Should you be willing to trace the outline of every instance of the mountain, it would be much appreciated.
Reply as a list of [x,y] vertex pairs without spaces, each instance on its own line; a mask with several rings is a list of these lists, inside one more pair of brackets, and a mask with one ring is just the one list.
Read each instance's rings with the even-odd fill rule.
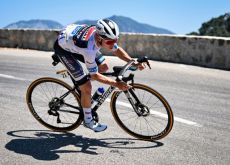
[[[125,32],[142,33],[147,33],[166,34],[174,34],[174,33],[166,29],[161,28],[152,26],[147,24],[141,23],[138,22],[130,18],[122,16],[117,16],[116,15],[109,17],[109,18],[117,23],[121,32]],[[16,29],[26,28],[31,29],[60,29],[64,26],[59,23],[54,21],[48,20],[30,20],[28,21],[21,21],[14,23],[10,24],[3,28]],[[80,24],[84,24],[95,25],[97,21],[98,20],[80,20],[82,21],[77,21],[74,23]]]
[[55,21],[49,20],[31,20],[27,21],[21,21],[14,23],[7,25],[9,26],[7,26],[3,28],[14,29],[20,29],[24,28],[33,29],[60,29],[64,26],[59,23]]
[[[117,16],[115,15],[107,18],[110,19],[117,23],[121,32],[126,32],[143,33],[148,33],[165,34],[174,34],[174,33],[166,29],[161,28],[152,26],[147,24],[141,23],[138,22],[130,18],[122,16]],[[94,25],[96,24],[96,20],[81,20],[74,23],[83,24],[90,24]]]
[[213,18],[206,22],[202,24],[201,29],[200,27],[199,32],[194,32],[190,33],[190,35],[194,35],[209,36],[215,36],[226,37],[230,37],[230,13],[227,13],[225,14],[215,18]]

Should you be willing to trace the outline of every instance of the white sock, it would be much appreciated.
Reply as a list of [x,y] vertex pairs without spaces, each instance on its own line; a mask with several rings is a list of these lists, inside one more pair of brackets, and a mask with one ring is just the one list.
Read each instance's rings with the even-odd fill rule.
[[83,108],[84,115],[84,119],[85,123],[89,123],[92,119],[92,117],[91,108]]

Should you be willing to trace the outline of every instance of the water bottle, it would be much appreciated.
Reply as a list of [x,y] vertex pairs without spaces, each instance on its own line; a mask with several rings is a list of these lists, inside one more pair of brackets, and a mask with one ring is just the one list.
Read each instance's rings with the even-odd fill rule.
[[97,102],[100,95],[101,96],[104,92],[104,88],[103,87],[99,87],[95,92],[93,96],[92,97],[92,104]]

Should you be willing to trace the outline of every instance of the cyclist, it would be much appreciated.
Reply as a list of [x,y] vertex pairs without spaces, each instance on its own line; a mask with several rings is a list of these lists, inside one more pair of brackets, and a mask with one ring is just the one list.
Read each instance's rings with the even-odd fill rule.
[[[122,90],[126,90],[131,87],[124,82],[118,82],[112,79],[101,74],[99,74],[108,71],[108,65],[104,57],[100,52],[100,48],[104,48],[110,51],[121,59],[127,62],[133,59],[121,48],[117,44],[119,33],[119,29],[116,23],[111,20],[107,19],[101,19],[97,21],[96,26],[92,25],[83,25],[71,24],[65,27],[60,33],[54,45],[54,49],[60,60],[64,65],[77,83],[81,91],[81,104],[83,108],[84,114],[84,126],[97,132],[104,131],[107,127],[107,125],[98,123],[93,120],[91,110],[91,94],[92,88],[90,79],[96,80],[102,83],[114,86]],[[89,74],[85,73],[79,61],[85,63]],[[141,71],[145,67],[141,64],[136,64]]]

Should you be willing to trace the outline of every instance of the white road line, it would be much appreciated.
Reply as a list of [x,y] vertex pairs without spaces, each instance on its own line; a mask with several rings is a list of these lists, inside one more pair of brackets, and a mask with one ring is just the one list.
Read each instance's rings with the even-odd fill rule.
[[30,81],[22,78],[21,78],[9,75],[4,74],[0,74],[0,77],[11,79],[23,81]]
[[[174,116],[174,121],[175,121],[185,124],[194,126],[198,127],[202,127],[203,126],[195,122],[181,118],[177,117]],[[163,118],[167,118],[167,115],[163,113],[155,111],[151,109],[151,112],[150,113],[158,116]],[[133,108],[132,107],[129,103],[125,103],[120,101],[117,101],[118,104],[129,108]],[[107,102],[110,102],[110,99],[106,99]]]

